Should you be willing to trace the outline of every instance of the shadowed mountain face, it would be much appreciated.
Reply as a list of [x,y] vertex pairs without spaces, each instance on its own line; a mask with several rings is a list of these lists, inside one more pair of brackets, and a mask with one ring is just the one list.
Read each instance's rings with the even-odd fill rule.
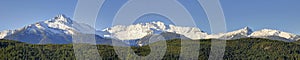
[[29,43],[36,44],[49,44],[53,43],[60,44],[67,44],[73,42],[71,41],[72,37],[71,35],[61,34],[54,34],[47,32],[46,32],[43,30],[37,30],[33,32],[31,32],[27,30],[21,30],[19,31],[18,31],[11,35],[5,37],[4,39],[9,39],[16,40]]

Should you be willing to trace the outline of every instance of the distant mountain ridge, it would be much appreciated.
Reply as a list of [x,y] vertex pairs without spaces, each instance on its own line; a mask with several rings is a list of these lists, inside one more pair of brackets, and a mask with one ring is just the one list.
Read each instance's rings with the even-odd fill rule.
[[[238,30],[226,33],[213,34],[209,34],[203,31],[196,27],[189,27],[177,26],[170,24],[166,24],[162,22],[158,21],[151,22],[147,23],[142,23],[125,26],[123,25],[118,25],[99,31],[97,31],[92,27],[86,24],[79,23],[75,21],[74,21],[62,14],[60,14],[53,18],[45,21],[38,22],[34,24],[31,24],[19,29],[13,30],[7,30],[0,32],[0,39],[18,40],[18,41],[36,44],[65,44],[72,43],[72,35],[78,34],[81,28],[82,29],[91,29],[96,31],[95,34],[85,34],[88,35],[95,36],[97,43],[102,44],[111,44],[113,40],[117,40],[127,42],[131,45],[144,44],[148,44],[143,42],[147,41],[149,40],[144,40],[152,36],[162,35],[166,40],[173,39],[180,39],[180,38],[192,40],[207,39],[215,39],[228,40],[244,38],[263,38],[288,42],[298,41],[300,38],[300,36],[294,34],[281,31],[278,30],[264,29],[258,31],[254,31],[248,27],[243,28]],[[131,41],[126,41],[128,40],[133,40]]]
[[[263,29],[258,31],[254,31],[250,28],[249,27],[245,27],[241,29],[230,32],[225,33],[211,34],[204,32],[198,28],[194,27],[186,27],[171,25],[166,25],[162,22],[158,21],[155,22],[143,23],[132,25],[126,26],[120,25],[114,26],[110,28],[106,28],[104,31],[110,34],[109,36],[112,36],[117,39],[122,40],[129,40],[140,39],[146,36],[152,35],[154,34],[158,34],[162,32],[168,32],[172,33],[179,34],[192,40],[205,39],[215,39],[228,40],[244,38],[264,38],[268,39],[277,40],[288,42],[298,41],[300,38],[300,36],[295,34],[285,32],[277,30],[267,29]],[[169,28],[166,28],[167,27]]]

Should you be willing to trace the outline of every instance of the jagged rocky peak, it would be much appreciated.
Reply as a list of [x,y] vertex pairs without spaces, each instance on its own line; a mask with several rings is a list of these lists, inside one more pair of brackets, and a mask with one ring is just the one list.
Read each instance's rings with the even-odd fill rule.
[[59,14],[55,17],[54,18],[53,20],[52,18],[53,21],[58,22],[71,23],[72,23],[72,20],[67,17],[67,16],[63,14]]
[[244,27],[243,30],[248,33],[246,34],[249,35],[253,33],[253,30],[251,28],[247,26],[248,27]]
[[72,25],[74,22],[69,18],[63,14],[58,14],[58,15],[54,17],[54,18],[47,21],[41,22],[39,23],[45,26],[51,27],[52,28],[56,28],[65,30],[72,29]]
[[238,34],[243,33],[247,35],[249,35],[253,33],[252,29],[248,27],[244,27],[244,28],[234,31],[228,33]]
[[242,29],[249,30],[253,30],[249,27],[247,26]]
[[65,20],[66,18],[67,17],[63,14],[59,14],[53,19],[58,20]]

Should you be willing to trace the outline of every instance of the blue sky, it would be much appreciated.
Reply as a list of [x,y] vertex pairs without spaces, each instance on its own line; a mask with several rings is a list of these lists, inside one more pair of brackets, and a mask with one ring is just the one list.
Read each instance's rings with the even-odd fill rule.
[[[300,20],[300,0],[220,0],[226,19],[227,27],[228,31],[232,31],[238,29],[248,26],[255,30],[259,30],[264,28],[275,29],[293,33],[300,34]],[[72,18],[76,6],[77,0],[49,0],[45,1],[37,0],[2,0],[0,3],[0,31],[10,29],[14,29],[23,27],[26,25],[52,18],[53,17],[58,14],[64,14]],[[97,19],[97,23],[96,28],[101,29],[112,26],[111,24],[113,17],[118,10],[127,0],[107,0],[100,11],[99,15]],[[181,3],[188,9],[192,15],[198,27],[206,32],[210,32],[210,28],[205,14],[204,12],[196,0],[177,0]]]

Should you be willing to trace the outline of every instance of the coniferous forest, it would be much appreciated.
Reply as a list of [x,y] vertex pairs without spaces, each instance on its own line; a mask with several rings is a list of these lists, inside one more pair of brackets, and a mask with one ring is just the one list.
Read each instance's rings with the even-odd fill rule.
[[[228,60],[238,60],[242,59],[259,60],[292,60],[300,60],[300,42],[285,42],[281,41],[264,39],[258,38],[244,38],[240,39],[232,40],[227,40],[226,43],[226,48],[225,53],[223,59]],[[22,59],[33,60],[74,60],[76,59],[73,48],[73,44],[42,44],[44,45],[38,44],[29,44],[12,40],[0,40],[0,60],[18,60]],[[186,42],[195,42],[190,44],[200,44],[199,55],[199,60],[207,60],[209,57],[211,45],[211,41],[210,39],[202,40],[193,40],[195,41],[188,40],[184,40],[174,39],[172,40],[167,40],[167,49],[163,58],[163,60],[175,60],[179,59],[180,55],[181,46],[181,42],[185,41]],[[103,60],[120,60],[114,50],[113,46],[105,45],[97,45],[98,51]],[[131,47],[137,55],[142,56],[146,56],[150,53],[151,49],[147,44],[146,46],[138,47],[135,46]],[[158,44],[160,43],[158,42],[154,42],[156,43],[152,43],[153,45]]]

